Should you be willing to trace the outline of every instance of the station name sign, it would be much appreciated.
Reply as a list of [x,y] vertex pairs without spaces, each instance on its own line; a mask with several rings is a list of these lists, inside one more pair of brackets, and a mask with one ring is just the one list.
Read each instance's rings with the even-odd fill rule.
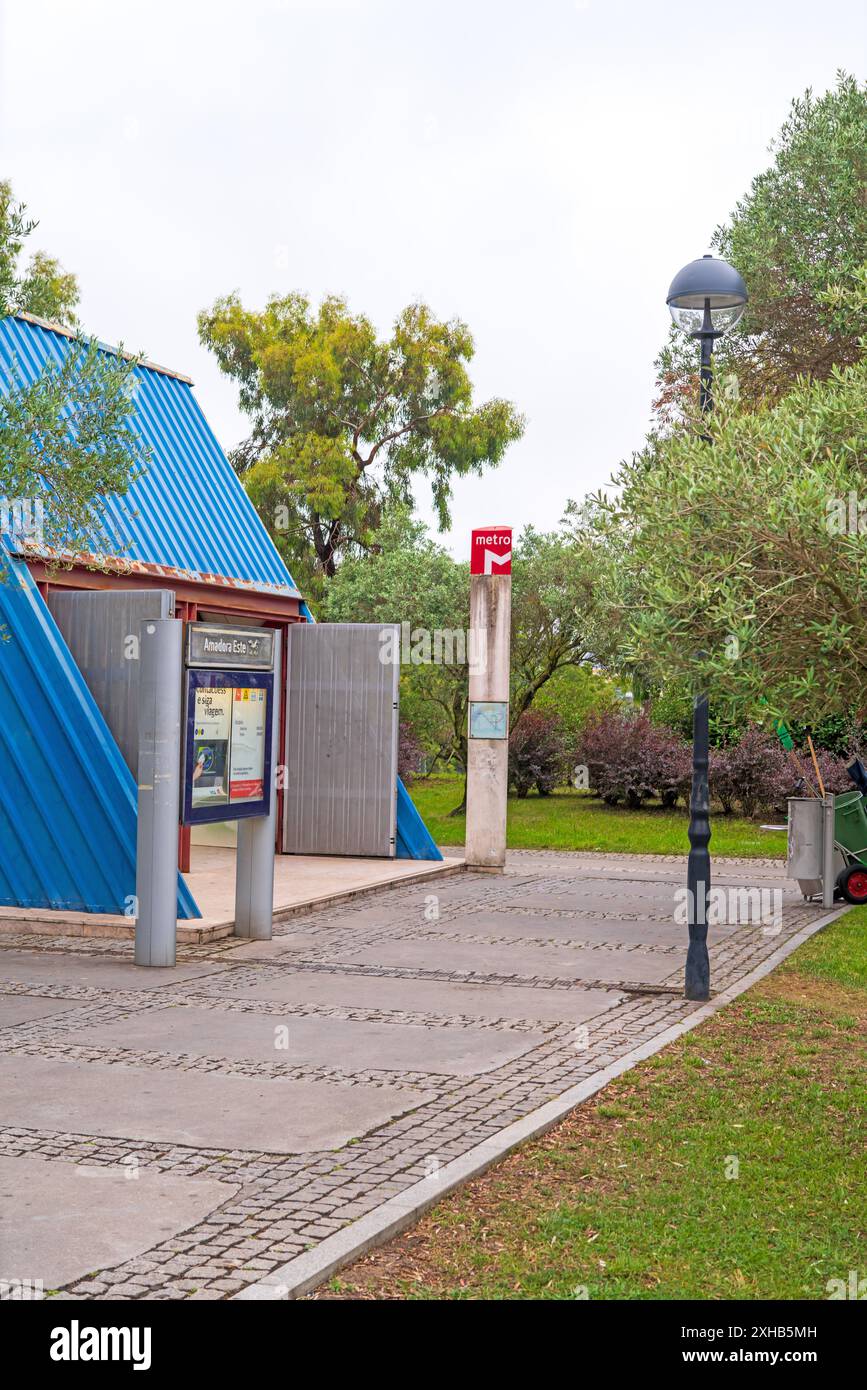
[[188,624],[186,662],[187,666],[225,670],[237,669],[252,670],[272,670],[274,658],[274,634],[272,629],[255,629],[227,628],[201,623]]

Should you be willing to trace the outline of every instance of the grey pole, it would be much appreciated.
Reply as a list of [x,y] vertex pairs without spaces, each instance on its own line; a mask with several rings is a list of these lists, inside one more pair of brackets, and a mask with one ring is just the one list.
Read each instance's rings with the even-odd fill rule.
[[823,848],[822,861],[823,909],[828,910],[833,909],[835,884],[834,860],[835,799],[833,794],[827,794],[824,800],[823,807]]
[[135,964],[145,966],[175,966],[176,956],[179,794],[181,743],[182,623],[173,619],[143,621],[140,631],[138,806],[136,876],[137,916],[135,934]]
[[685,998],[692,1000],[708,1000],[710,993],[710,970],[707,944],[708,922],[708,906],[711,883],[711,860],[708,846],[711,836],[708,772],[709,762],[709,716],[707,695],[700,694],[694,698],[693,725],[693,772],[688,835],[690,846],[687,869],[689,942],[685,970]]
[[281,634],[277,632],[274,639],[274,668],[271,759],[272,780],[269,816],[238,821],[236,867],[235,936],[264,940],[272,938],[277,810],[276,783],[280,757],[279,733],[281,701]]
[[[707,694],[699,692],[694,699],[693,722],[693,765],[688,834],[690,845],[687,870],[689,943],[685,969],[684,998],[703,1002],[710,998],[710,965],[707,945],[708,911],[711,883],[711,861],[709,847],[711,836],[709,783],[709,710]],[[701,339],[700,408],[704,417],[713,409],[712,376],[712,352],[714,337],[710,315],[710,301],[706,299]],[[709,444],[712,437],[706,434],[702,438]]]

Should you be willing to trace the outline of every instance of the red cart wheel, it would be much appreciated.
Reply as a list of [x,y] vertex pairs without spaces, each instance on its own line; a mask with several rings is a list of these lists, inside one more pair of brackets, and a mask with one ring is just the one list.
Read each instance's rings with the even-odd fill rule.
[[867,903],[867,869],[860,864],[856,864],[842,871],[837,881],[844,897],[849,903],[859,905]]

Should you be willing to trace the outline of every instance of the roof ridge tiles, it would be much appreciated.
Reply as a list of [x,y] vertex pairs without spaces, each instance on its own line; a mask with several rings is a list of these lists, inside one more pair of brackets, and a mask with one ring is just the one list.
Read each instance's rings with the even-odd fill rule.
[[[112,355],[122,357],[126,360],[135,362],[139,367],[171,377],[191,386],[195,385],[192,378],[174,369],[166,367],[144,358],[140,358],[135,354],[98,340],[99,349]],[[9,316],[32,324],[45,330],[73,339],[86,335],[70,327],[21,310],[14,313]]]

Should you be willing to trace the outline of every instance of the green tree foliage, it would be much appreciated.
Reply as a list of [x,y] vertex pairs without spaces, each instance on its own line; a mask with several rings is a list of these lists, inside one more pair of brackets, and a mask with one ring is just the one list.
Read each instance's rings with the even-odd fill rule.
[[720,409],[710,421],[710,444],[684,429],[657,440],[618,474],[619,495],[607,504],[608,525],[628,538],[628,563],[609,597],[614,625],[619,617],[629,635],[631,659],[643,664],[655,679],[704,685],[718,701],[729,701],[740,717],[792,716],[814,722],[828,713],[845,713],[855,702],[863,711],[867,673],[867,495],[864,466],[867,431],[867,363],[832,370],[827,380],[801,382],[773,408],[754,412]]
[[[104,509],[103,494],[125,491],[134,473],[146,463],[146,453],[130,422],[135,384],[133,360],[106,352],[79,334],[61,364],[49,363],[35,381],[27,381],[15,363],[0,380],[0,496],[7,504],[6,524],[42,550],[68,553],[92,549],[92,536]],[[69,324],[79,297],[75,277],[62,271],[56,260],[38,252],[21,268],[22,250],[35,224],[27,218],[24,206],[14,201],[9,183],[0,182],[0,315],[26,311]]]
[[[772,147],[773,164],[754,179],[748,194],[738,203],[730,220],[715,231],[713,249],[742,273],[751,298],[741,322],[717,345],[716,360],[720,396],[737,393],[742,403],[750,407],[778,401],[801,375],[825,380],[834,366],[853,365],[860,357],[860,340],[867,332],[867,314],[859,288],[867,241],[867,86],[842,73],[835,88],[816,99],[810,90],[792,103],[791,112]],[[669,343],[657,362],[660,391],[657,406],[661,418],[668,421],[695,408],[696,346],[672,328]]]
[[303,295],[273,296],[262,311],[247,310],[233,293],[199,315],[200,340],[213,351],[222,370],[238,384],[240,406],[252,418],[252,434],[232,457],[262,517],[292,563],[313,551],[321,574],[333,578],[341,558],[369,550],[389,505],[411,503],[413,478],[428,479],[441,526],[448,526],[452,480],[495,466],[523,430],[523,420],[510,402],[497,399],[475,406],[467,368],[474,351],[472,335],[461,321],[440,322],[424,304],[412,304],[400,314],[388,339],[380,339],[368,317],[352,313],[343,298],[328,296],[315,311]]
[[556,531],[542,534],[529,525],[522,533],[514,550],[512,568],[512,663],[510,719],[513,725],[558,672],[591,664],[602,639],[603,620],[597,597],[598,548],[587,533]]
[[92,537],[105,508],[104,494],[125,492],[133,476],[146,461],[145,450],[130,425],[135,381],[132,362],[106,354],[96,343],[79,340],[61,364],[49,364],[33,383],[15,375],[0,398],[0,498],[41,501],[43,513],[36,524],[32,507],[25,515],[24,538],[39,547],[69,554],[93,550]]
[[400,694],[401,714],[415,729],[431,762],[456,760],[465,767],[468,669],[466,661],[433,663],[431,635],[435,630],[465,633],[469,622],[469,576],[467,564],[457,564],[444,548],[432,541],[424,525],[411,517],[408,507],[398,506],[388,512],[368,554],[347,557],[326,589],[318,614],[325,621],[397,623],[410,625],[401,636],[409,662],[401,664]]
[[570,753],[574,750],[582,732],[591,717],[619,707],[617,692],[613,682],[603,673],[586,664],[575,666],[561,667],[538,692],[532,706],[543,713],[556,713],[561,720]]
[[[679,737],[688,740],[692,739],[693,705],[693,694],[687,682],[683,680],[677,682],[668,682],[660,689],[649,692],[646,703],[651,722],[654,726],[669,729]],[[709,711],[709,731],[711,745],[716,748],[723,747],[736,742],[749,726],[747,718],[737,715],[729,706],[721,707],[715,702]]]
[[35,252],[25,267],[21,263],[22,253],[27,239],[38,223],[28,218],[25,205],[15,201],[10,181],[0,180],[0,316],[22,311],[66,325],[73,324],[79,297],[77,278],[62,269],[58,261],[43,252]]

